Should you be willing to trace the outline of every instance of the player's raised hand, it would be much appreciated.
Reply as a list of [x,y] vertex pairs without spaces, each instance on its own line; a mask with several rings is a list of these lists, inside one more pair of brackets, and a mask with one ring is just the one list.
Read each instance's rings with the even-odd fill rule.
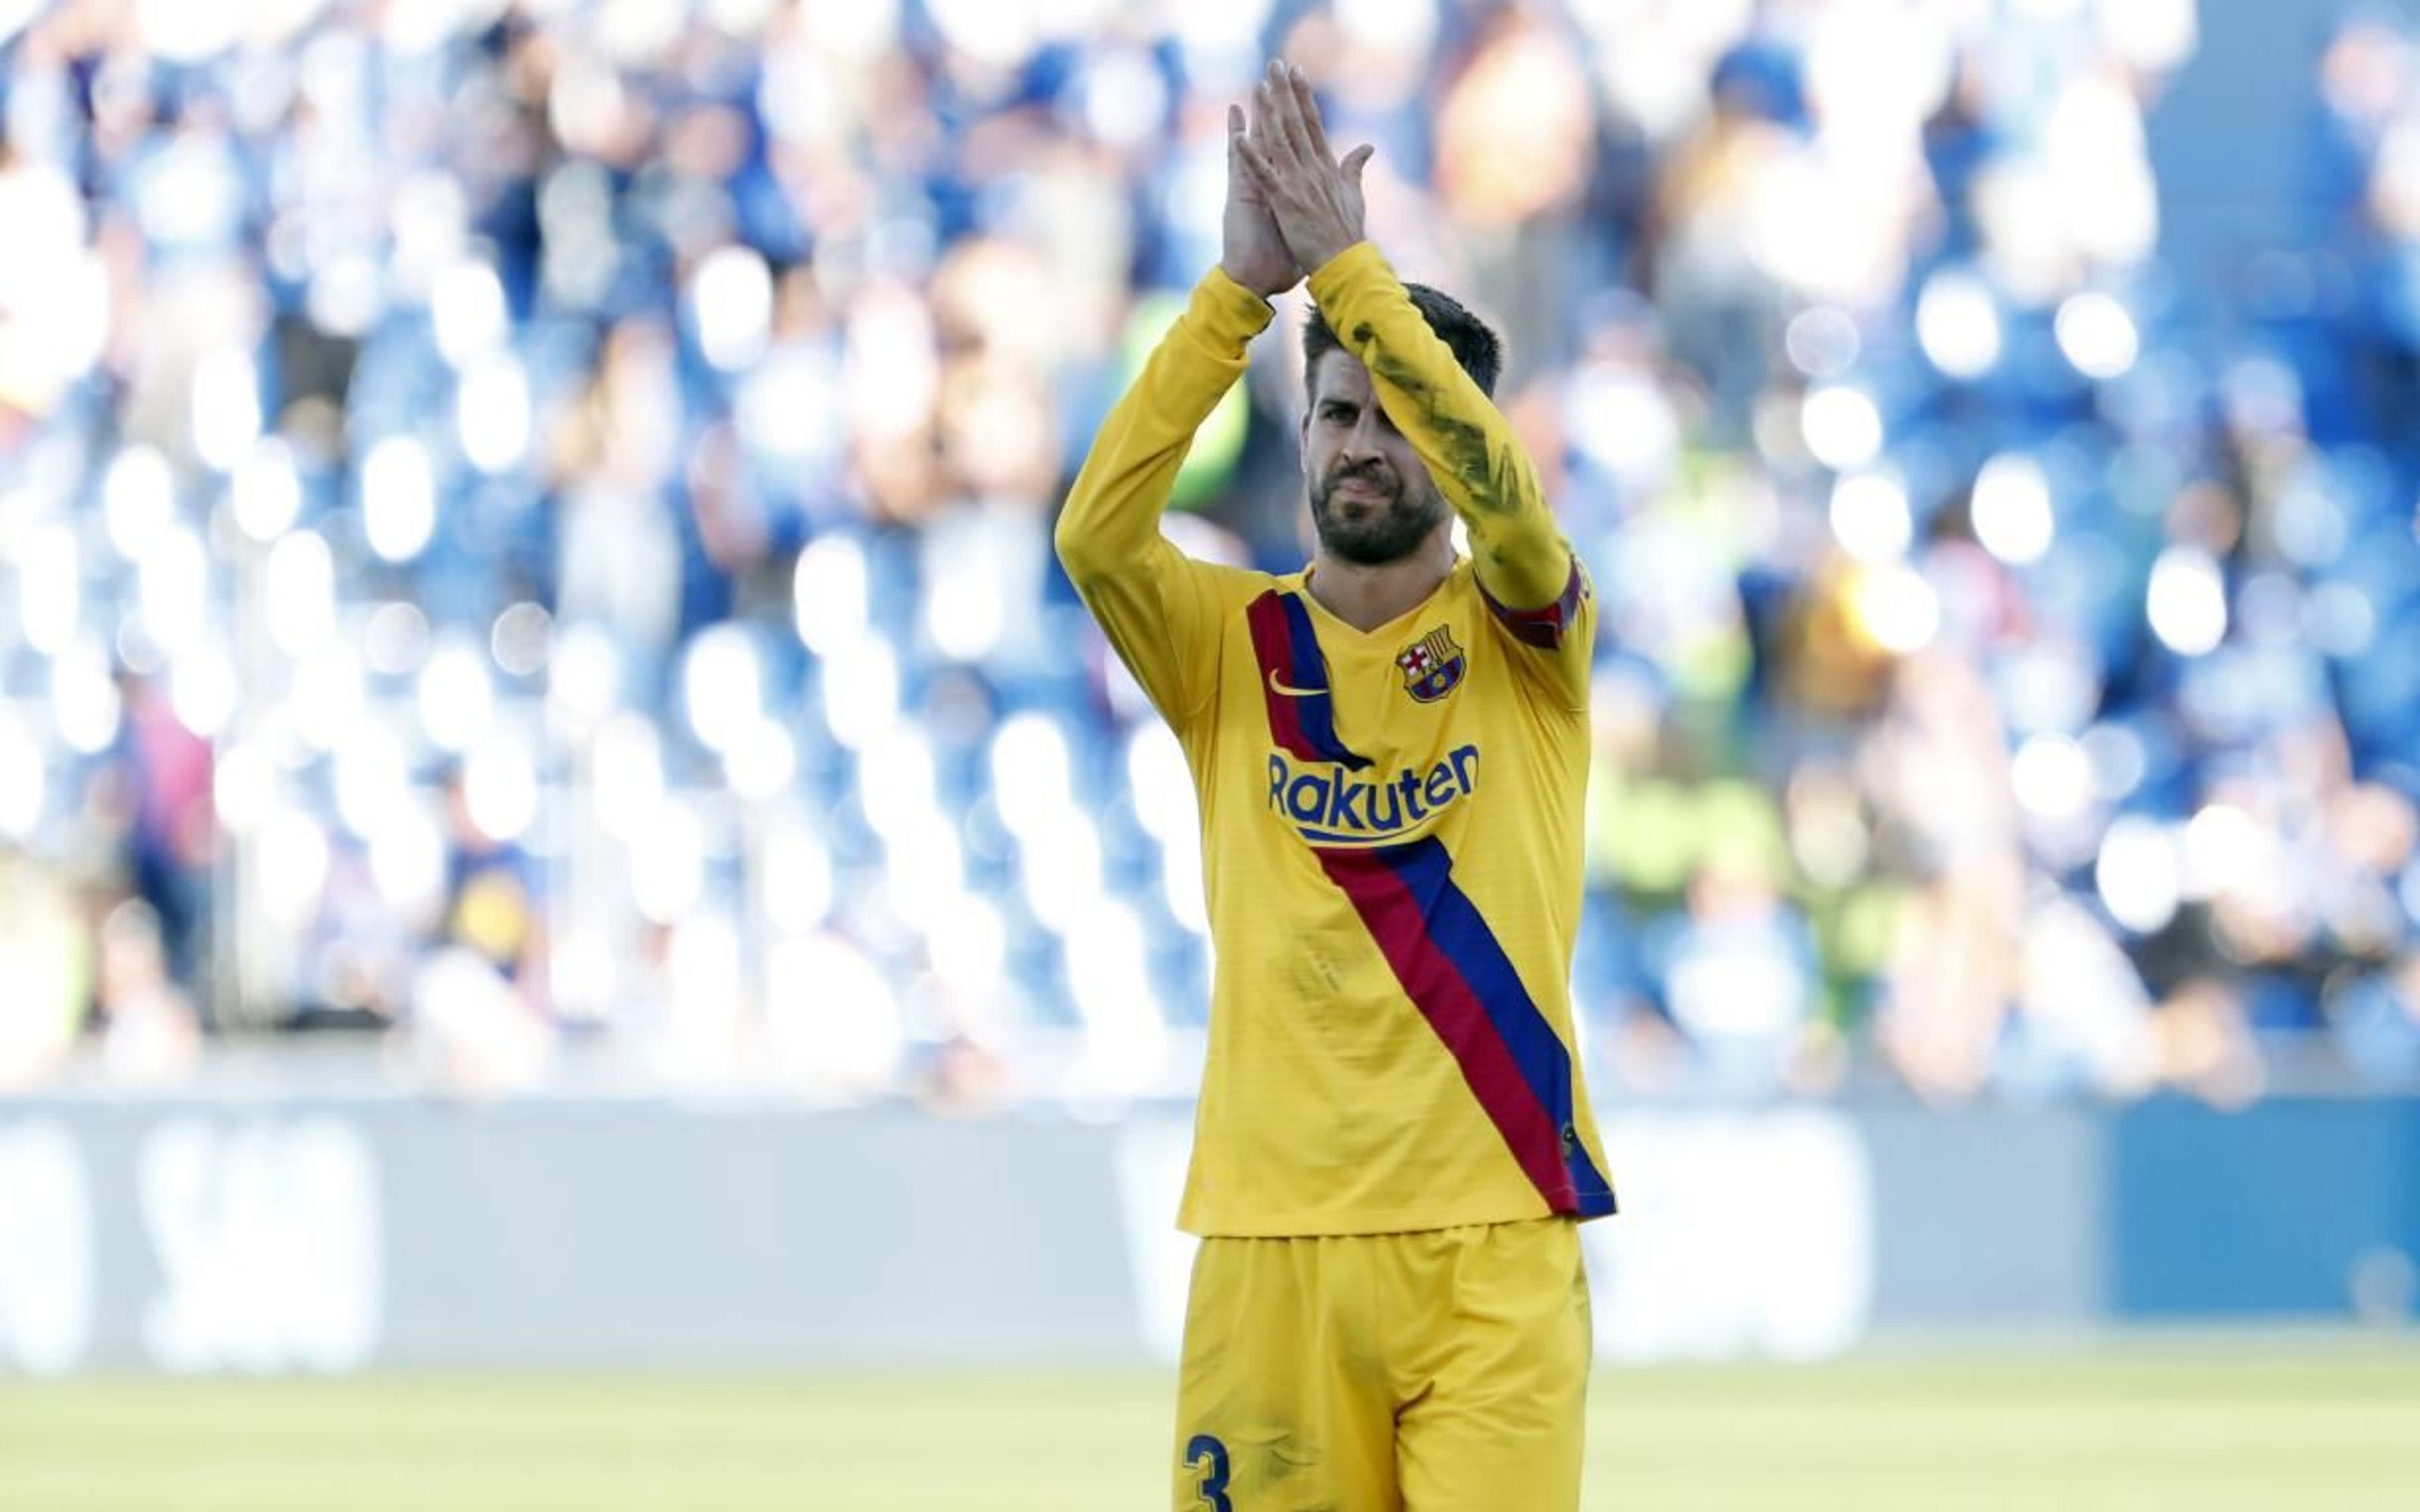
[[1359,146],[1340,162],[1331,156],[1320,115],[1306,77],[1300,69],[1273,60],[1253,94],[1250,130],[1239,139],[1231,133],[1232,148],[1249,171],[1297,264],[1308,272],[1364,238],[1365,208],[1360,173],[1375,147]]
[[1281,234],[1257,179],[1241,154],[1247,129],[1242,109],[1231,105],[1228,111],[1228,183],[1223,215],[1221,268],[1234,282],[1266,298],[1293,287],[1304,275]]

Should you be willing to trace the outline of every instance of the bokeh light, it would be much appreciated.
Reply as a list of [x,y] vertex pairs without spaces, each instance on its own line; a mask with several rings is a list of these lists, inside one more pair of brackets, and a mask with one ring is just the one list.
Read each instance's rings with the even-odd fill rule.
[[2022,454],[2003,454],[1990,459],[1978,472],[1971,494],[1971,517],[1978,540],[1994,556],[2015,566],[2037,563],[2049,549],[2055,531],[2049,485],[2037,460]]
[[2140,340],[2133,319],[2125,307],[2107,294],[2088,291],[2071,296],[2061,304],[2055,318],[2055,332],[2059,347],[2079,372],[2089,378],[2105,380],[2121,377],[2133,368],[2140,353]]
[[1989,286],[1973,273],[1945,268],[1925,282],[1916,308],[1916,333],[1925,354],[1946,376],[1971,380],[1990,372],[2001,360],[2004,341],[1999,313]]
[[416,558],[429,542],[436,524],[436,483],[426,447],[410,436],[394,436],[381,439],[370,447],[361,470],[361,504],[365,536],[373,551],[385,561],[400,563]]
[[1834,385],[1809,391],[1802,411],[1802,431],[1807,447],[1819,461],[1838,471],[1860,468],[1871,463],[1881,452],[1885,438],[1881,414],[1870,396],[1854,388]]
[[2216,649],[2227,631],[2228,616],[2224,582],[2218,563],[2206,553],[2186,547],[2173,547],[2163,552],[2151,569],[2146,608],[2150,626],[2163,643],[2183,656],[2201,656]]
[[1845,474],[1834,484],[1829,509],[1830,528],[1845,552],[1863,562],[1883,563],[1896,560],[1905,552],[1913,537],[1913,523],[1905,489],[1899,480],[1888,473],[1869,471]]

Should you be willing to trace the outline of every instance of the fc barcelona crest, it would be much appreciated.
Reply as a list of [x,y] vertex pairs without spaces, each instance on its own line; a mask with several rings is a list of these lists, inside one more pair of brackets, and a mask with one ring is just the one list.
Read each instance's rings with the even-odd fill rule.
[[1440,625],[1403,651],[1394,660],[1405,676],[1405,689],[1418,702],[1435,702],[1449,694],[1461,681],[1466,666],[1466,655],[1453,640],[1450,626]]

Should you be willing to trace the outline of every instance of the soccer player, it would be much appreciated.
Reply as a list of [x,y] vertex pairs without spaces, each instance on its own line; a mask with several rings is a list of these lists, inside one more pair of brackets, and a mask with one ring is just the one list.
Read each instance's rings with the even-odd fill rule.
[[[1181,1371],[1174,1505],[1215,1512],[1554,1512],[1577,1505],[1590,1326],[1576,1221],[1614,1211],[1601,1148],[1571,1050],[1568,976],[1579,910],[1593,603],[1588,581],[1541,497],[1534,469],[1489,398],[1500,358],[1496,335],[1451,298],[1399,280],[1363,236],[1362,147],[1336,162],[1302,73],[1273,64],[1244,114],[1231,108],[1223,255],[1102,428],[1055,530],[1060,558],[1110,640],[1180,738],[1198,789],[1217,964],[1208,1055],[1180,1225],[1199,1236]],[[1306,271],[1318,314],[1302,332],[1310,403],[1300,436],[1318,551],[1304,570],[1276,577],[1191,562],[1161,537],[1158,520],[1194,431],[1245,368],[1247,346]],[[1472,551],[1460,557],[1450,529],[1459,514]]]

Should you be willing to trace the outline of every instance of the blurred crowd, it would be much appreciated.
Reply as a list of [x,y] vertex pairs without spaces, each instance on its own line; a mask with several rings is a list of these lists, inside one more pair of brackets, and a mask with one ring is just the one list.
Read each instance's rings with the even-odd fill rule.
[[[174,1086],[234,1043],[321,1031],[380,1046],[399,1074],[477,1091],[597,1074],[847,1099],[912,1093],[957,1106],[1189,1090],[1211,961],[1184,761],[1056,573],[1047,529],[1093,428],[1218,250],[1225,108],[1273,52],[1311,72],[1339,142],[1372,141],[1371,231],[1402,271],[1461,293],[1509,338],[1501,389],[1604,604],[1578,1016],[1600,1095],[1760,1096],[1897,1087],[1931,1099],[2412,1085],[2420,1048],[2420,46],[2394,12],[2349,14],[2320,59],[2317,118],[2286,120],[2319,218],[2209,285],[2166,266],[2146,118],[2198,44],[2194,0],[0,0],[0,1089],[67,1076]],[[1189,457],[1169,531],[1196,554],[1288,571],[1309,549],[1294,436],[1299,291]]]

